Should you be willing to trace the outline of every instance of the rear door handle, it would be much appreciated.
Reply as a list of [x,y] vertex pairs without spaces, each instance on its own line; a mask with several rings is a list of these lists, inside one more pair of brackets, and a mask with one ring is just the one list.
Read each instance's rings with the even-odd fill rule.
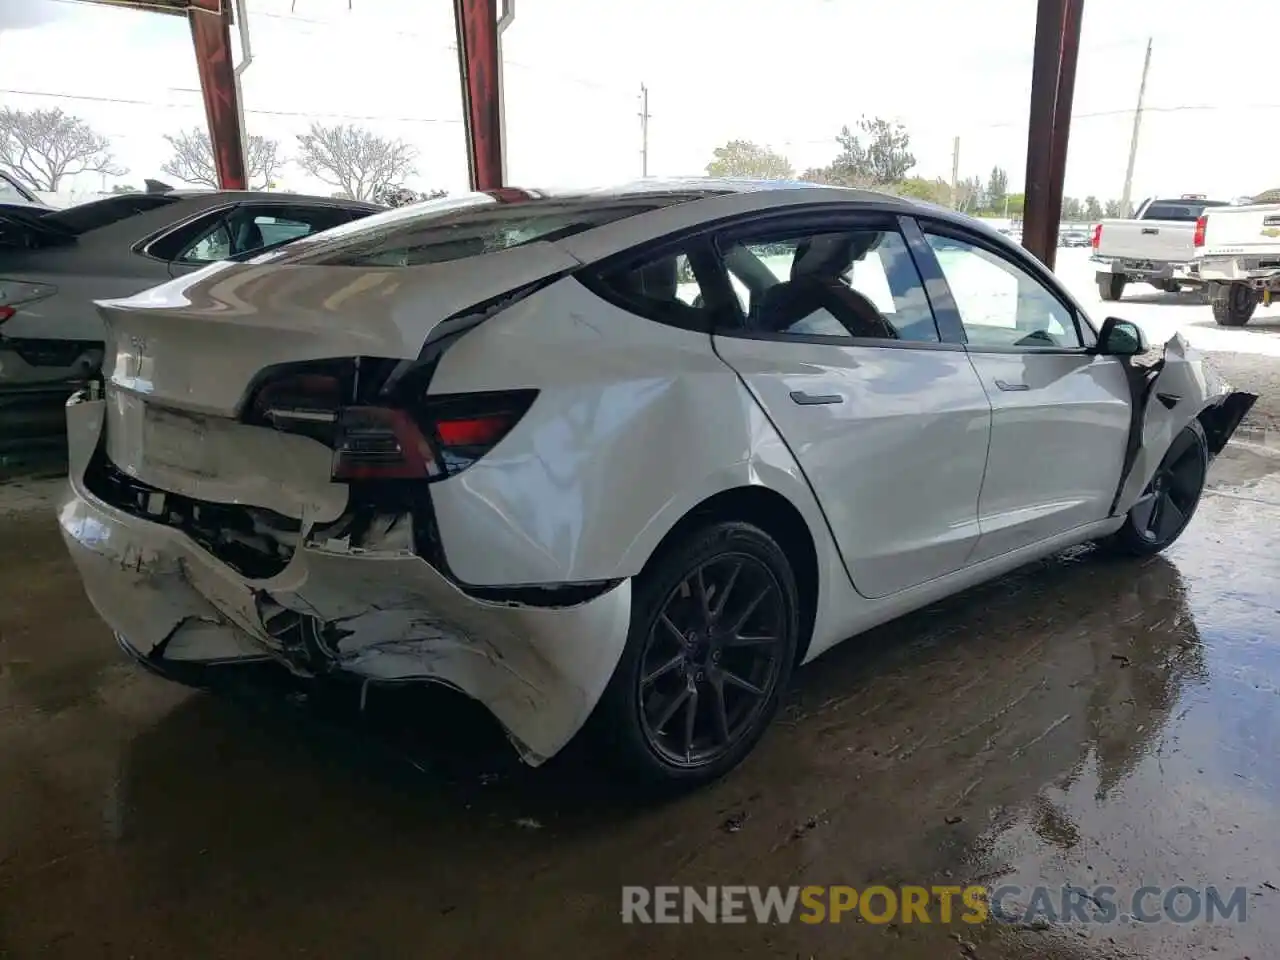
[[1159,228],[1142,228],[1141,232],[1143,236],[1144,235],[1159,235]]
[[813,394],[800,390],[790,392],[790,397],[796,404],[805,405],[837,404],[845,401],[841,394]]
[[996,379],[995,384],[1001,391],[1026,391],[1030,389],[1029,385],[1025,383],[1011,383],[1000,379]]

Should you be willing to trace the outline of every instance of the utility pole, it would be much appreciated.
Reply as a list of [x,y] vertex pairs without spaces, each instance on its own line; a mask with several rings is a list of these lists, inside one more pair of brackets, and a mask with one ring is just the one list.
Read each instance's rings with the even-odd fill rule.
[[648,123],[650,118],[648,92],[647,86],[641,82],[641,110],[639,114],[641,125],[641,136],[642,140],[641,153],[642,177],[648,178]]
[[1152,48],[1152,41],[1149,37],[1146,51],[1134,119],[1130,151],[1120,204],[1120,217],[1129,217],[1132,180],[1135,166],[1146,86],[1151,58]]
[[960,136],[955,136],[953,146],[953,156],[951,182],[951,199],[953,208],[959,210],[959,205],[958,191],[959,169],[960,141]]

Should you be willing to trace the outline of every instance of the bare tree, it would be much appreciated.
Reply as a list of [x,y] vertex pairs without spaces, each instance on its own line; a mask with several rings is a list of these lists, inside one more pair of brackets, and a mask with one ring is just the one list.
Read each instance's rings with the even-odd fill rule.
[[[195,126],[190,130],[163,136],[172,149],[172,155],[161,167],[162,171],[189,183],[219,187],[211,141],[207,130]],[[274,139],[250,134],[247,139],[246,160],[249,186],[254,189],[262,189],[271,186],[285,161],[280,157],[279,142]]]
[[6,107],[0,110],[0,162],[32,189],[55,192],[64,177],[87,172],[93,172],[119,176],[128,171],[114,162],[108,141],[80,118],[66,114],[61,109],[24,111]]
[[399,139],[386,139],[361,126],[341,124],[329,126],[313,122],[307,134],[298,135],[299,147],[298,165],[308,173],[329,184],[338,187],[353,199],[368,200],[380,189],[396,183],[414,172],[415,148]]

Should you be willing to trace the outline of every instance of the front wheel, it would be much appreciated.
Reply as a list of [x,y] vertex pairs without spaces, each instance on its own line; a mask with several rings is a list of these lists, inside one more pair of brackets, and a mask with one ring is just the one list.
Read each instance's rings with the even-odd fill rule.
[[1251,287],[1238,283],[1216,283],[1211,286],[1209,296],[1214,318],[1217,324],[1221,326],[1237,327],[1246,325],[1257,307],[1257,295]]
[[1192,421],[1174,440],[1146,489],[1130,509],[1123,526],[1108,539],[1108,544],[1125,553],[1140,556],[1149,556],[1164,550],[1178,539],[1193,516],[1202,494],[1209,462],[1208,446],[1203,429],[1198,421]]
[[651,786],[692,787],[713,780],[736,766],[754,747],[772,719],[791,673],[799,638],[798,592],[790,565],[777,543],[764,530],[742,522],[719,522],[695,532],[659,555],[636,580],[630,629],[624,653],[591,719],[594,734],[607,756],[627,774]]
[[1109,302],[1118,301],[1121,297],[1127,282],[1126,276],[1122,274],[1100,274],[1096,276],[1101,300]]

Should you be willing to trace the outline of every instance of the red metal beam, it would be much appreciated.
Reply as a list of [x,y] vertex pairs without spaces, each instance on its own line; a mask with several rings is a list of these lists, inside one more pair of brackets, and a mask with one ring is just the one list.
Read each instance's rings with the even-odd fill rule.
[[1055,126],[1055,108],[1057,103],[1065,10],[1065,0],[1038,0],[1033,62],[1022,234],[1024,248],[1052,267],[1057,244],[1056,230],[1058,218],[1050,213],[1053,192],[1051,188]]
[[247,189],[247,181],[241,136],[230,37],[231,14],[229,0],[191,0],[188,15],[218,181],[222,189]]
[[497,10],[496,0],[454,0],[454,13],[462,88],[463,113],[466,133],[470,182],[473,190],[489,190],[503,187],[501,120],[501,102]]
[[1047,203],[1049,241],[1052,246],[1046,263],[1051,269],[1055,265],[1059,225],[1061,218],[1068,147],[1084,0],[1064,0],[1058,75],[1054,113],[1052,147],[1050,156],[1049,195]]

